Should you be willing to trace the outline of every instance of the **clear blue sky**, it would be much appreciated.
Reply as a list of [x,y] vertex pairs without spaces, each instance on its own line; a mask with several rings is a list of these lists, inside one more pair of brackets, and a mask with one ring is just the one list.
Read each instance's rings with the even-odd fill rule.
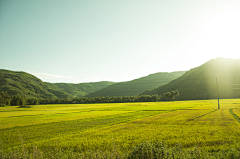
[[217,57],[240,58],[240,0],[234,0],[125,0],[43,0],[39,1],[29,0],[0,0],[0,69],[7,69],[17,71],[25,71],[35,75],[44,81],[77,83],[99,81],[125,81],[130,80],[158,72],[168,72],[186,70],[199,66],[209,60]]

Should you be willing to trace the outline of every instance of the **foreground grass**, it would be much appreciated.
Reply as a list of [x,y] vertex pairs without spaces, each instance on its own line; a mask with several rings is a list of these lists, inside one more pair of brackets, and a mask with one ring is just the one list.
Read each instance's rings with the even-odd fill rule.
[[184,149],[180,144],[170,147],[163,142],[157,140],[153,141],[145,141],[131,148],[130,152],[119,153],[117,148],[112,151],[88,151],[84,153],[73,149],[69,149],[57,147],[58,148],[46,147],[43,151],[34,146],[30,149],[26,150],[23,144],[22,148],[13,150],[6,153],[0,150],[0,157],[3,159],[7,158],[16,159],[24,158],[28,159],[43,158],[47,159],[64,158],[70,158],[75,159],[73,158],[80,159],[78,158],[87,159],[98,159],[115,158],[122,159],[120,158],[127,159],[174,159],[205,159],[203,158],[210,159],[208,158],[215,159],[239,159],[240,155],[240,143],[235,143],[234,147],[229,147],[228,149],[215,152],[207,151],[200,148],[196,146],[192,148]]
[[[217,109],[217,100],[168,102],[132,103],[91,104],[47,105],[32,106],[31,108],[5,107],[0,107],[0,148],[2,157],[12,156],[12,158],[36,158],[40,156],[39,158],[62,158],[132,158],[136,158],[136,156],[132,156],[139,146],[142,151],[146,146],[149,150],[150,158],[158,158],[153,153],[159,154],[158,150],[164,147],[159,148],[160,141],[165,141],[164,152],[166,158],[174,158],[174,154],[181,158],[196,158],[223,158],[227,158],[234,153],[233,158],[239,155],[239,145],[240,137],[239,120],[237,120],[240,116],[240,99],[227,99],[221,101],[221,110]],[[137,153],[145,154],[146,150]],[[139,158],[145,158],[140,156]]]

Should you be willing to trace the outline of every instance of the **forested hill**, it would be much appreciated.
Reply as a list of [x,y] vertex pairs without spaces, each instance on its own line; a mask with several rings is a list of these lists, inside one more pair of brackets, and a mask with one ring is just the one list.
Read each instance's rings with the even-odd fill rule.
[[[174,90],[178,90],[180,94],[176,99],[182,100],[197,99],[212,99],[217,98],[218,94],[217,93],[217,82],[218,80],[218,84],[219,94],[220,98],[240,98],[240,59],[236,59],[216,58],[218,59],[213,59],[200,66],[190,70],[180,77],[176,79],[165,85],[159,87],[150,91],[146,91],[140,94],[143,95],[147,95],[156,93],[163,96],[163,93]],[[217,75],[217,81],[216,79]]]
[[5,92],[9,95],[17,95],[24,96],[28,98],[32,98],[34,97],[48,99],[60,98],[79,97],[83,96],[106,87],[114,83],[115,82],[109,82],[105,81],[101,82],[85,83],[76,84],[62,83],[49,83],[41,81],[40,79],[28,73],[24,72],[19,72],[1,69],[0,70],[0,92]]
[[0,70],[0,92],[5,92],[9,95],[19,95],[24,96],[28,98],[36,97],[39,98],[46,98],[50,99],[57,98],[68,98],[69,96],[67,93],[60,90],[57,90],[51,87],[36,77],[28,73],[24,72],[18,72],[1,69]]
[[175,72],[169,73],[165,72],[161,72],[153,74],[140,78],[131,81],[116,83],[111,85],[98,91],[86,95],[86,97],[108,96],[132,96],[137,95],[141,93],[146,90],[155,88],[159,86],[163,85],[171,81],[172,80],[177,78],[185,73],[185,71],[178,71],[180,72]]
[[114,82],[102,81],[100,82],[82,83],[77,84],[67,83],[46,83],[50,86],[56,89],[62,90],[63,91],[71,95],[71,97],[82,97],[90,93],[97,91],[106,87],[112,84],[114,84]]

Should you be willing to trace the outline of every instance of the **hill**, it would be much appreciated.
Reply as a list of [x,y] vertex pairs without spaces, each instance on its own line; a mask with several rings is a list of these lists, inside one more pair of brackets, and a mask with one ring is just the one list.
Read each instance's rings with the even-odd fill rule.
[[0,92],[6,92],[10,95],[17,95],[17,94],[30,98],[34,97],[48,99],[59,98],[80,97],[101,89],[106,87],[114,83],[114,82],[103,81],[101,82],[81,83],[77,84],[65,83],[50,83],[41,81],[40,79],[28,73],[24,72],[19,72],[1,69],[0,70]]
[[3,92],[7,92],[10,95],[16,95],[18,94],[26,97],[29,98],[35,97],[48,99],[59,98],[68,98],[69,96],[67,93],[60,90],[55,89],[51,87],[36,77],[28,73],[24,72],[18,72],[1,69],[0,70],[0,92],[5,91]]
[[219,93],[220,98],[240,98],[240,59],[217,58],[218,59],[213,59],[200,66],[190,70],[180,77],[164,85],[149,91],[146,91],[140,94],[143,95],[155,94],[155,92],[160,95],[163,95],[163,93],[174,90],[178,90],[181,95],[175,98],[180,100],[201,99],[212,99],[217,98],[218,94],[217,93],[217,88],[216,75],[217,77]]
[[73,97],[82,97],[90,93],[97,91],[106,87],[112,84],[114,84],[114,82],[103,81],[99,82],[83,83],[76,84],[68,83],[46,83],[55,89],[63,91],[69,94]]
[[180,72],[175,72],[169,73],[165,72],[161,72],[153,74],[140,78],[131,81],[116,83],[111,85],[98,91],[86,95],[86,97],[106,96],[132,96],[137,95],[141,93],[146,90],[155,88],[159,86],[167,83],[174,79],[178,78],[180,76],[186,72],[184,71],[178,71]]

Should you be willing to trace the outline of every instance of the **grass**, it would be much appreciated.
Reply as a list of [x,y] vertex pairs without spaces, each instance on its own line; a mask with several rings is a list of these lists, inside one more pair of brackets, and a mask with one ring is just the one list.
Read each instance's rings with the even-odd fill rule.
[[132,152],[136,146],[140,145],[146,141],[164,141],[168,148],[166,151],[172,152],[176,145],[181,145],[181,151],[185,153],[196,148],[207,156],[212,152],[222,152],[229,151],[230,148],[236,149],[236,154],[238,154],[237,144],[240,140],[240,135],[239,123],[236,117],[240,118],[240,99],[225,99],[221,100],[221,109],[217,110],[217,100],[186,101],[172,102],[127,103],[90,104],[48,105],[37,105],[30,108],[4,107],[0,107],[0,140],[2,147],[3,154],[15,153],[14,149],[19,151],[24,144],[24,148],[32,154],[34,146],[38,153],[44,153],[50,146],[54,152],[58,150],[68,153],[86,156],[92,154],[104,156],[107,155],[121,156],[124,158]]
[[91,129],[96,129],[101,127],[105,127],[111,125],[117,124],[131,120],[144,117],[158,114],[163,112],[155,111],[151,111],[145,112],[139,111],[141,112],[134,112],[111,115],[104,114],[106,115],[92,118],[87,118],[75,120],[68,120],[55,122],[51,122],[42,124],[34,125],[21,126],[9,128],[7,128],[0,130],[1,136],[0,134],[1,140],[4,144],[5,142],[4,147],[5,148],[16,146],[21,144],[20,140],[19,142],[19,137],[21,137],[24,141],[33,142],[39,141],[51,138],[55,138],[58,136],[77,133]]
[[[172,146],[180,143],[186,148],[192,147],[196,145],[200,147],[213,149],[217,149],[223,145],[229,146],[232,142],[239,140],[238,134],[240,133],[237,123],[233,120],[234,123],[230,126],[226,125],[223,125],[224,121],[221,122],[221,124],[213,124],[216,122],[209,124],[193,124],[194,121],[188,119],[193,119],[204,114],[206,114],[206,110],[202,111],[200,114],[198,110],[181,110],[157,115],[149,117],[143,119],[139,119],[116,125],[110,127],[106,127],[95,130],[91,130],[75,134],[68,135],[53,139],[47,142],[49,144],[57,142],[60,146],[68,145],[70,147],[77,147],[81,142],[81,146],[88,150],[103,150],[101,151],[111,150],[112,145],[113,141],[115,144],[122,152],[130,150],[132,147],[146,140],[153,139],[164,140],[167,144]],[[222,112],[216,112],[217,115]]]
[[6,117],[0,118],[0,123],[2,124],[1,128],[3,129],[8,128],[13,128],[13,127],[37,125],[43,124],[60,122],[65,121],[77,120],[81,119],[98,117],[103,116],[114,115],[118,114],[122,114],[132,112],[130,111],[89,111],[87,112],[78,112],[64,113],[46,114],[30,115],[14,116],[10,117]]

